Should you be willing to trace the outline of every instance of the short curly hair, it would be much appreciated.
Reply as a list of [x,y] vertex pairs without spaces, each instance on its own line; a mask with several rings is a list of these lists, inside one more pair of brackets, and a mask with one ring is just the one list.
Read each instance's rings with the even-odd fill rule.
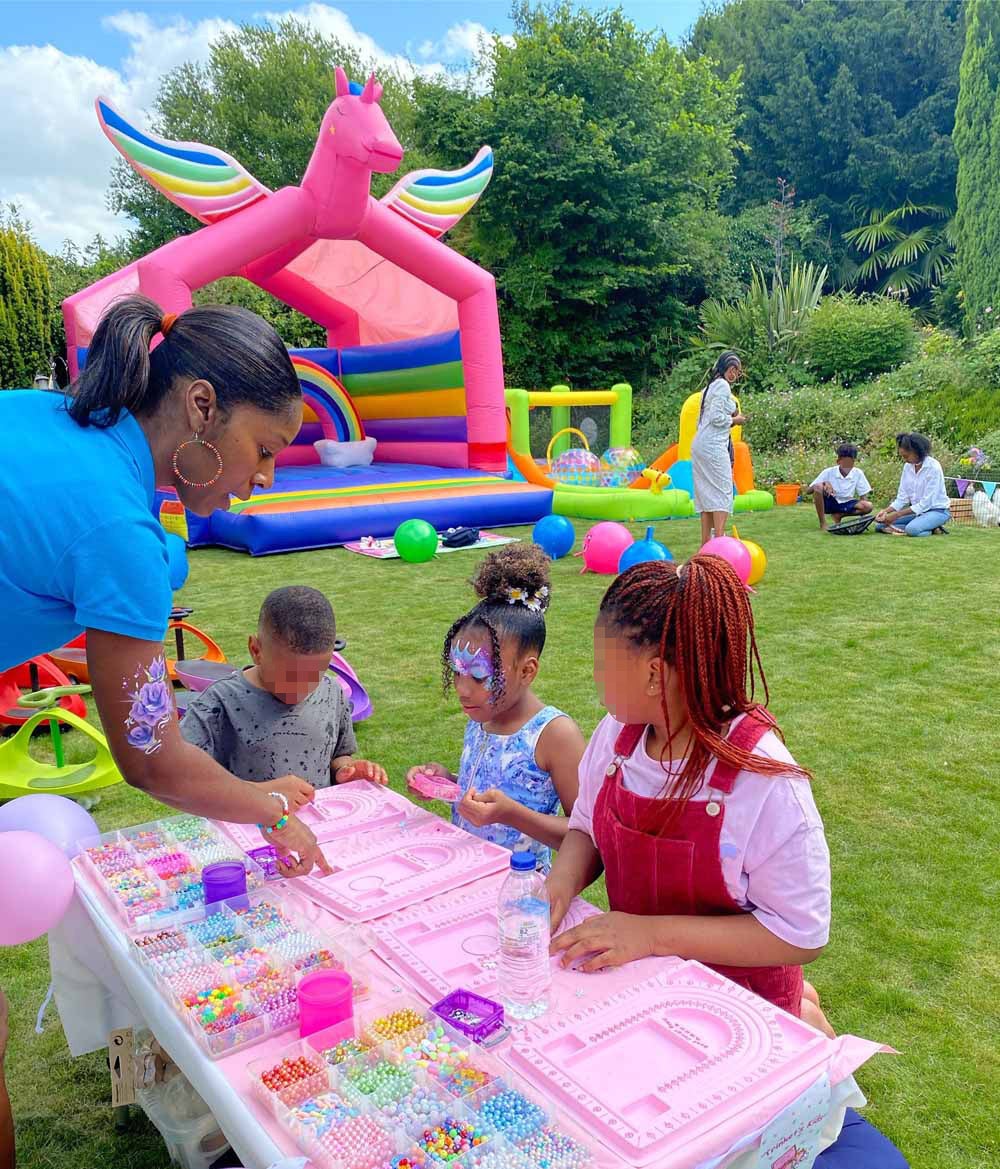
[[274,590],[264,599],[259,616],[259,629],[268,631],[294,653],[307,654],[332,653],[336,639],[336,625],[334,612],[331,603],[323,593],[309,586],[293,585]]

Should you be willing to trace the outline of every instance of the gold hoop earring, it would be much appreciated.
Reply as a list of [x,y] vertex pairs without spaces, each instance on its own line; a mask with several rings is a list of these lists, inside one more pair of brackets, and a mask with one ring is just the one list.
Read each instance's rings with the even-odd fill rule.
[[[211,443],[202,439],[196,432],[192,438],[180,444],[173,453],[172,460],[172,468],[175,478],[185,486],[195,488],[204,488],[212,486],[218,481],[221,476],[223,468],[223,459],[218,449]],[[216,474],[209,480],[202,482],[190,480],[180,471],[178,462],[181,451],[192,444],[204,447],[215,457],[217,464]]]

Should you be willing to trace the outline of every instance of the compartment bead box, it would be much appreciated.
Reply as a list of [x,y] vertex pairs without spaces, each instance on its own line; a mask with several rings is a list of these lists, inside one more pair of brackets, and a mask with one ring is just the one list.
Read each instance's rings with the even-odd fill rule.
[[409,1004],[387,1014],[357,1013],[354,1020],[295,1042],[276,1054],[251,1062],[247,1068],[254,1094],[319,1169],[591,1169],[592,1151],[568,1131],[550,1107],[530,1095],[496,1060],[422,1008]]
[[[188,920],[132,938],[138,955],[166,998],[180,1014],[210,1057],[215,1058],[298,1024],[297,979],[316,969],[346,969],[348,960],[336,942],[302,920],[283,892],[271,890],[251,895],[248,908],[223,905],[207,917],[190,915]],[[368,992],[365,981],[353,972],[356,999],[362,1000]]]
[[242,861],[246,869],[248,891],[260,888],[264,882],[263,871],[209,821],[188,814],[105,834],[83,842],[82,857],[92,876],[130,928],[145,929],[171,923],[189,910],[205,905],[201,874],[205,866],[222,861]]

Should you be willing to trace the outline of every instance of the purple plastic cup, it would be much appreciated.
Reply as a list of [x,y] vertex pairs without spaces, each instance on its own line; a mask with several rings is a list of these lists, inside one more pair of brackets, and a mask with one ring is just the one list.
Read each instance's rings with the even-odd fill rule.
[[350,974],[342,970],[323,970],[310,973],[301,979],[297,988],[300,1022],[300,1037],[304,1038],[319,1031],[353,1020],[353,982]]
[[222,901],[238,900],[241,909],[248,907],[246,871],[242,861],[222,861],[205,866],[202,872],[202,879],[206,909]]

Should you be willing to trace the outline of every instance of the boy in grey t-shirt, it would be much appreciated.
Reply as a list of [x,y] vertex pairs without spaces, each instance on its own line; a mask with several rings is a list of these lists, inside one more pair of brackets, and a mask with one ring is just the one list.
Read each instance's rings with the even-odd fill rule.
[[336,637],[335,617],[328,599],[317,590],[304,586],[288,586],[270,593],[261,607],[257,632],[248,639],[253,665],[209,687],[189,704],[181,724],[182,736],[236,775],[248,781],[265,782],[290,773],[302,777],[317,788],[364,778],[386,785],[388,776],[379,764],[353,758],[357,750],[349,705],[340,686],[327,669]]

